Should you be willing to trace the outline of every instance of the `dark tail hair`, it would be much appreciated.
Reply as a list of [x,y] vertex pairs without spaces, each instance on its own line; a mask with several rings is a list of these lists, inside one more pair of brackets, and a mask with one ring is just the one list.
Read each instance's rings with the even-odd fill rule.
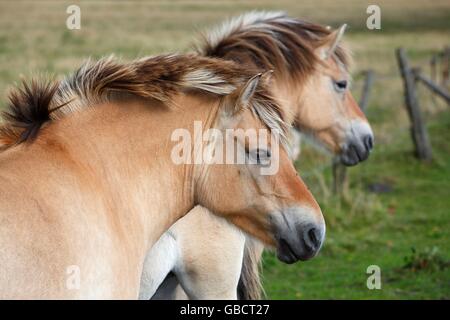
[[242,268],[237,290],[238,300],[260,300],[265,294],[262,286],[260,277],[261,255],[263,247],[261,243],[253,239],[247,237],[246,240]]

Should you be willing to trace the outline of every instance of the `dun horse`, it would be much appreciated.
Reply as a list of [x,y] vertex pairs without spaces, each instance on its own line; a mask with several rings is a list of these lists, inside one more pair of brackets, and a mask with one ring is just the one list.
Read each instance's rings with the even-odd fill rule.
[[[86,64],[62,82],[34,82],[12,92],[0,136],[3,148],[0,158],[0,298],[137,298],[145,255],[160,237],[175,222],[196,206],[200,205],[221,216],[266,243],[277,247],[281,255],[292,261],[313,255],[322,243],[325,231],[324,221],[319,207],[289,161],[282,137],[286,130],[285,116],[276,99],[271,97],[261,76],[245,70],[235,63],[191,55],[169,55],[147,58],[125,64],[109,58]],[[171,157],[173,131],[182,128],[192,133],[194,121],[201,121],[205,129],[214,128],[232,135],[233,129],[269,130],[273,134],[280,132],[279,171],[274,175],[260,175],[261,164],[174,164]],[[245,141],[237,139],[238,153],[274,155],[270,142],[261,147],[267,150],[247,150]]]
[[[309,135],[332,152],[340,156],[344,164],[353,165],[368,158],[373,142],[373,135],[369,124],[349,91],[350,79],[349,71],[350,57],[340,42],[345,26],[333,32],[322,26],[288,17],[282,13],[260,13],[247,14],[226,23],[220,28],[206,35],[204,45],[199,49],[202,55],[223,58],[237,62],[253,72],[270,69],[274,70],[271,93],[280,100],[290,122],[300,131]],[[173,298],[180,289],[177,285],[177,279],[190,298],[210,299],[219,298],[235,299],[238,293],[237,286],[240,278],[239,294],[241,298],[258,298],[260,294],[258,266],[263,247],[223,220],[212,216],[205,208],[197,207],[185,217],[176,223],[157,243],[147,256],[141,286],[141,298],[151,298],[167,274],[169,276],[158,292],[155,298]],[[199,231],[195,234],[188,231],[194,228]]]

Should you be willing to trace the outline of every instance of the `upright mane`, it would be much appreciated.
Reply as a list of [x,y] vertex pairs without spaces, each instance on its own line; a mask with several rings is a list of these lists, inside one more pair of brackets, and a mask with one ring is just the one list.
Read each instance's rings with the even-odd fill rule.
[[[226,58],[242,64],[250,62],[258,69],[266,70],[271,69],[288,74],[292,74],[301,80],[308,76],[314,69],[319,59],[314,52],[314,48],[321,43],[325,37],[331,33],[329,29],[323,26],[306,21],[289,17],[284,12],[260,12],[254,11],[229,20],[213,30],[204,34],[203,41],[196,49],[203,56]],[[347,69],[351,62],[350,53],[340,44],[335,51],[334,57],[340,61]]]
[[[172,99],[177,93],[193,91],[202,92],[219,98],[229,94],[241,87],[255,74],[250,71],[244,70],[234,62],[199,56],[195,54],[185,55],[163,55],[136,60],[129,63],[122,63],[112,57],[104,58],[94,62],[89,60],[71,75],[59,82],[55,81],[46,82],[32,81],[31,84],[24,83],[22,88],[14,88],[9,97],[9,104],[3,114],[4,122],[0,130],[0,147],[4,149],[23,142],[29,142],[38,136],[41,127],[52,121],[56,121],[67,114],[104,102],[108,102],[129,97],[137,97],[157,100],[169,107]],[[250,103],[250,107],[254,114],[271,130],[277,130],[285,140],[287,126],[284,121],[284,115],[280,106],[269,94],[265,84],[261,83]]]

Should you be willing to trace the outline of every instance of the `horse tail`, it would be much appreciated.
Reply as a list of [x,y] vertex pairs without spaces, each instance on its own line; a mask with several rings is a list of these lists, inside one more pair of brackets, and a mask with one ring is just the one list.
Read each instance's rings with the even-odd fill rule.
[[260,273],[263,249],[263,245],[256,240],[247,237],[244,249],[244,254],[242,268],[237,290],[238,298],[240,300],[259,300],[266,295],[261,283]]

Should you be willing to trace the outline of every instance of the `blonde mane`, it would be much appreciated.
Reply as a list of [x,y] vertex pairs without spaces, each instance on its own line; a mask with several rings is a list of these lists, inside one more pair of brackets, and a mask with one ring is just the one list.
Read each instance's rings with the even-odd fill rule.
[[[321,25],[298,19],[292,18],[281,12],[262,12],[254,11],[229,20],[213,30],[203,34],[203,40],[197,48],[198,53],[204,56],[222,58],[246,64],[250,61],[255,70],[266,70],[271,69],[283,73],[295,76],[298,80],[302,80],[312,73],[319,61],[314,51],[315,47],[319,46],[326,36],[332,33],[330,29]],[[348,69],[351,64],[351,53],[340,43],[334,53],[334,57]]]
[[[111,57],[101,59],[96,62],[89,60],[71,75],[59,82],[46,82],[32,81],[31,84],[24,83],[23,88],[17,88],[10,93],[8,107],[3,114],[5,122],[0,129],[0,142],[4,148],[23,142],[31,141],[38,135],[40,128],[48,122],[57,120],[66,115],[103,102],[115,101],[119,95],[123,98],[129,96],[157,100],[169,107],[172,98],[177,94],[183,92],[195,91],[205,93],[219,98],[230,94],[245,84],[255,74],[245,70],[235,63],[206,57],[201,57],[195,54],[186,55],[163,55],[141,59],[127,63],[123,63]],[[287,130],[282,109],[275,100],[271,97],[265,84],[261,83],[250,103],[251,111],[271,130],[277,130],[284,142]]]

